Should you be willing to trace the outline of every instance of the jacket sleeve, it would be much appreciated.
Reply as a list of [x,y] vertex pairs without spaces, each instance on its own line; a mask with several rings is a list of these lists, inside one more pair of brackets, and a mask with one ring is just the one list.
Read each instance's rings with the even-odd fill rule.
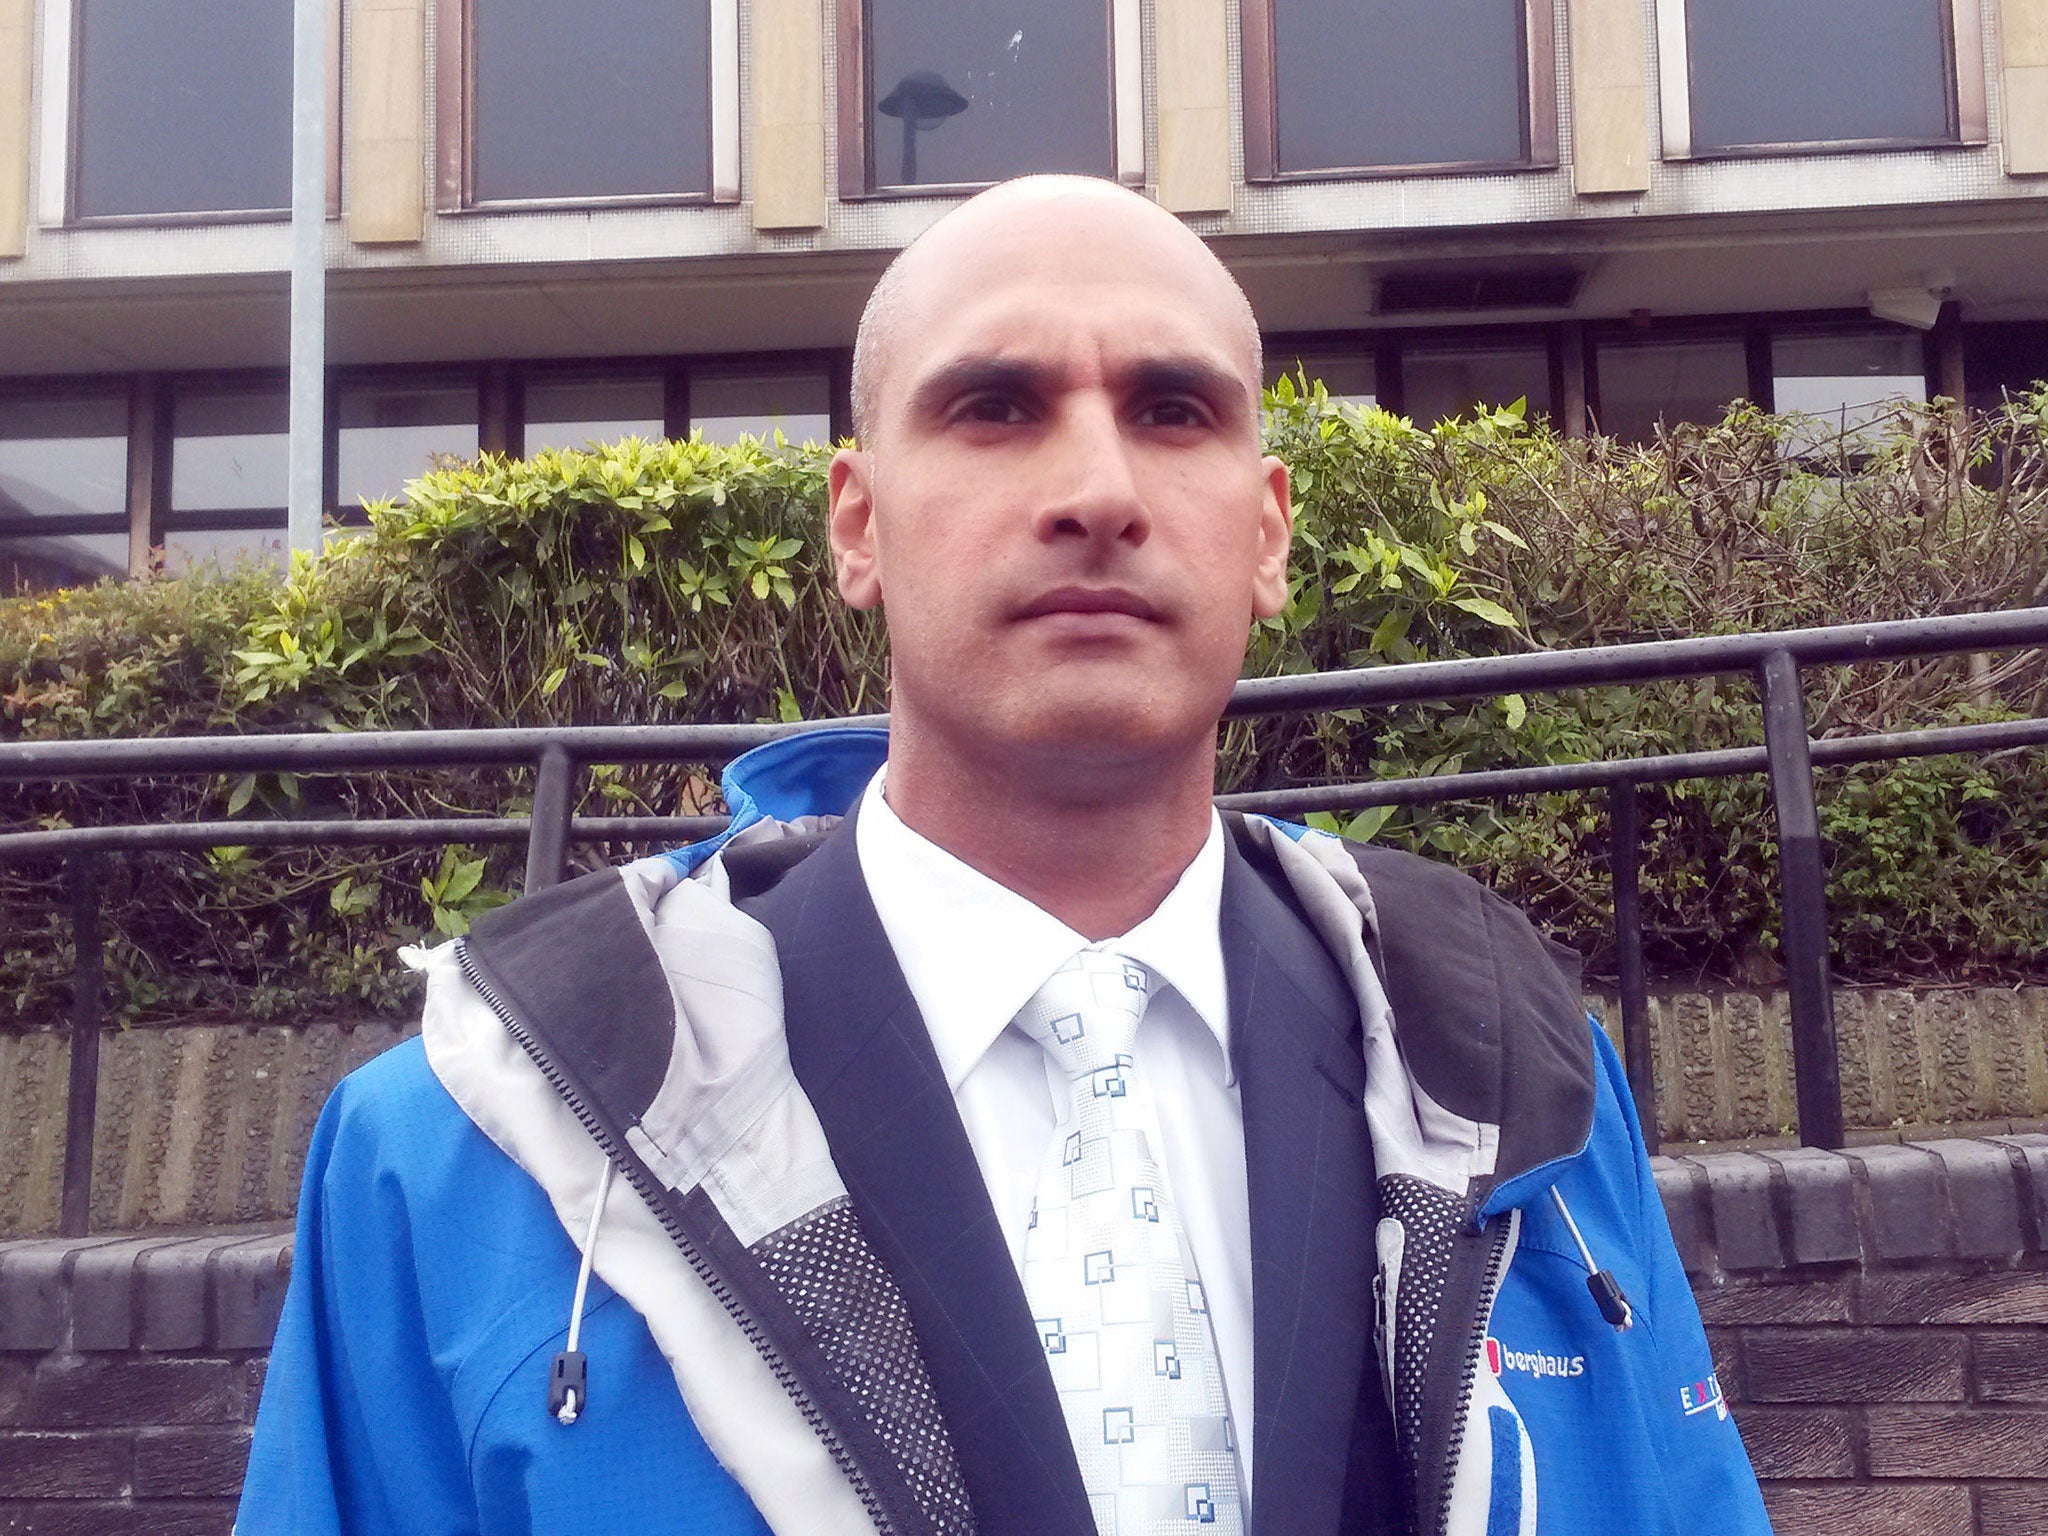
[[1769,1536],[1770,1528],[1759,1487],[1737,1427],[1722,1398],[1705,1330],[1658,1191],[1621,1060],[1602,1028],[1592,1025],[1599,1074],[1597,1118],[1617,1115],[1628,1137],[1637,1205],[1636,1259],[1646,1292],[1635,1300],[1653,1344],[1655,1379],[1645,1384],[1670,1488],[1683,1489],[1687,1528],[1723,1536]]
[[396,1536],[406,1532],[450,1536],[478,1531],[462,1437],[433,1359],[413,1259],[413,1231],[396,1162],[403,1161],[403,1062],[386,1058],[345,1080],[328,1101],[311,1139],[296,1226],[292,1272],[269,1363],[235,1530],[238,1536]]

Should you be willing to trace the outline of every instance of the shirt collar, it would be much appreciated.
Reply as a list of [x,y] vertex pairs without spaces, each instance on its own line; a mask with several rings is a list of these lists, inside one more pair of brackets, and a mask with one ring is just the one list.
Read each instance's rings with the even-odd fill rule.
[[[957,1088],[1045,979],[1091,941],[1050,914],[954,856],[900,821],[884,797],[885,765],[864,790],[855,830],[857,854],[876,912],[926,1024],[950,1089]],[[1209,835],[1195,858],[1154,912],[1108,946],[1144,964],[1181,996],[1218,1042],[1230,1082],[1227,992],[1219,929],[1224,855],[1221,820],[1212,813]]]

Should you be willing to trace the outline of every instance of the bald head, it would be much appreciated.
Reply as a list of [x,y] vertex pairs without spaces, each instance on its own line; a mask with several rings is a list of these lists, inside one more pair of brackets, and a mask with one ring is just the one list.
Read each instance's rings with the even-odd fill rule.
[[1013,270],[1041,273],[1067,264],[1078,271],[1142,259],[1194,304],[1207,308],[1231,336],[1254,398],[1262,382],[1262,349],[1253,310],[1236,282],[1199,237],[1149,199],[1108,180],[1072,175],[1033,175],[997,184],[948,213],[891,261],[866,303],[857,332],[851,378],[854,433],[864,448],[872,446],[890,381],[898,374],[905,339],[916,336],[931,310],[943,309],[950,295]]

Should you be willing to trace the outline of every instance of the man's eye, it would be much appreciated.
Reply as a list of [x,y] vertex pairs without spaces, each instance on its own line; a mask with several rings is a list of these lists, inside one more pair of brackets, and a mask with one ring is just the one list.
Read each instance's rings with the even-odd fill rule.
[[968,400],[956,411],[956,420],[992,424],[1015,424],[1027,420],[1027,414],[1020,402],[1011,397],[1003,395],[982,395]]
[[1207,414],[1198,403],[1185,399],[1173,398],[1151,402],[1139,412],[1139,421],[1146,426],[1171,428],[1198,427],[1208,420]]

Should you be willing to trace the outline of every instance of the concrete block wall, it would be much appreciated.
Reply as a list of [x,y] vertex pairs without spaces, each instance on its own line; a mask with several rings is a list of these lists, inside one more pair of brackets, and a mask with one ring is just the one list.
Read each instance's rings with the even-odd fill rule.
[[[1727,1153],[1658,1160],[1658,1185],[1715,1346],[1719,1379],[1750,1447],[1779,1536],[2043,1536],[2048,1509],[2048,1136],[2021,1135],[1827,1152]],[[278,1227],[209,1234],[0,1242],[0,1536],[226,1536],[290,1257],[290,1233]]]

